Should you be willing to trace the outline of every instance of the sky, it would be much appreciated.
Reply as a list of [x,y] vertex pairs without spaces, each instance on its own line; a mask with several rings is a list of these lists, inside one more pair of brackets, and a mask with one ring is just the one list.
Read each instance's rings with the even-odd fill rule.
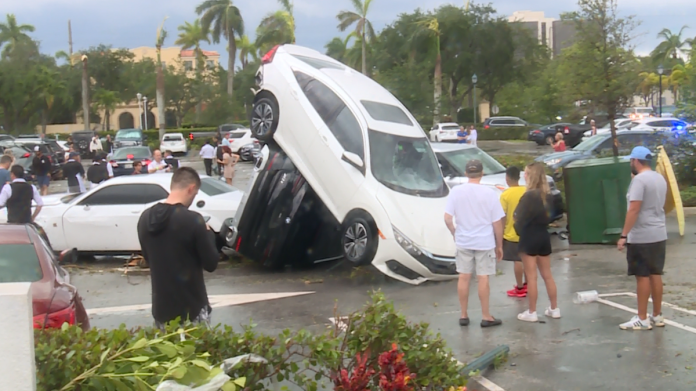
[[[200,0],[2,0],[1,13],[14,13],[19,23],[35,25],[37,31],[31,36],[40,42],[42,52],[53,54],[60,50],[68,51],[68,19],[72,22],[73,44],[75,52],[103,43],[116,47],[133,48],[141,46],[154,46],[157,29],[164,17],[169,17],[164,25],[170,34],[165,46],[172,46],[178,33],[177,27],[187,21],[191,22],[196,19],[195,8]],[[618,0],[621,15],[634,15],[641,23],[637,29],[634,44],[638,54],[648,54],[659,41],[655,35],[665,27],[677,33],[696,13],[696,0]],[[351,9],[352,3],[348,0],[294,0],[297,44],[324,51],[324,45],[334,37],[346,35],[337,29],[336,13],[344,9]],[[442,0],[374,0],[368,16],[377,31],[394,21],[399,13],[410,12],[419,7],[424,10],[433,9],[444,4],[459,4],[458,2]],[[576,10],[577,0],[498,0],[491,3],[499,14],[506,16],[520,10],[544,11],[547,17],[558,18],[559,13]],[[246,33],[253,39],[255,28],[263,17],[278,8],[277,0],[235,0],[234,4],[240,8],[246,25]],[[226,46],[222,43],[203,48],[218,51],[222,54],[221,62],[226,65]],[[696,22],[692,28],[685,30],[685,37],[696,37]]]

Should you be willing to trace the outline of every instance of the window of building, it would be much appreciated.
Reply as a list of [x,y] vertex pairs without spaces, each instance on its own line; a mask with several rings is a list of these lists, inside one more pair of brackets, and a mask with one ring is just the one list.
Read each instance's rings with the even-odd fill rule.
[[184,61],[183,64],[184,64],[184,68],[186,71],[190,71],[193,70],[193,62],[191,61]]
[[216,68],[216,64],[215,61],[211,60],[207,60],[206,63],[206,68],[210,70],[212,70]]

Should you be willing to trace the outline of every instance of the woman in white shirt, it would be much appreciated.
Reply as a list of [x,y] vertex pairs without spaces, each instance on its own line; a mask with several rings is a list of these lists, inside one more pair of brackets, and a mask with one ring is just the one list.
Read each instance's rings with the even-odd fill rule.
[[102,143],[97,134],[95,134],[90,143],[90,152],[93,154],[91,155],[97,157],[97,154],[103,150]]

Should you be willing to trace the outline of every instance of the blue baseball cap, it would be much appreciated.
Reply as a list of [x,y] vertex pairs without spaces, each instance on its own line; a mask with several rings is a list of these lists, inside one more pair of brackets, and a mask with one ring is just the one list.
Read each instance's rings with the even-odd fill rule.
[[634,147],[634,148],[629,156],[623,157],[626,159],[649,160],[651,160],[653,156],[652,152],[647,148],[643,146],[636,146],[638,147]]

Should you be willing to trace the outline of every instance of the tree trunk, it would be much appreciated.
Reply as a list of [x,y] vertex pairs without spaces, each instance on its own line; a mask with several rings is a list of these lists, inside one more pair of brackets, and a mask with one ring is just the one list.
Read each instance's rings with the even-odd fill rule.
[[161,141],[166,131],[165,128],[165,86],[162,65],[160,60],[157,65],[156,90],[156,97],[158,110],[159,134],[159,139]]
[[46,134],[47,124],[48,120],[47,119],[46,111],[47,110],[43,109],[41,111],[41,120],[42,134],[44,135]]
[[89,131],[90,129],[89,92],[89,78],[88,74],[87,59],[83,60],[82,85],[82,104],[84,125],[86,131]]
[[362,38],[362,73],[365,75],[367,75],[366,50],[366,44],[365,35],[366,37],[365,30],[365,25],[363,25]]
[[[612,148],[614,158],[619,156],[618,144],[618,141],[616,133],[615,121],[614,114],[609,114],[609,119],[611,136],[612,140]],[[608,111],[609,113],[613,113],[616,111],[614,107],[613,110]]]
[[434,99],[433,122],[434,126],[440,123],[440,109],[441,105],[442,85],[441,57],[439,46],[439,38],[438,40],[438,50],[436,58],[434,73]]
[[234,37],[234,30],[230,28],[228,32],[228,38],[229,44],[228,49],[229,53],[228,62],[228,70],[227,81],[228,83],[227,88],[227,92],[230,97],[234,96],[233,95],[234,73],[234,66],[236,58],[236,51],[237,51],[235,38]]
[[105,126],[104,130],[109,131],[110,129],[110,110],[107,108],[105,108]]

